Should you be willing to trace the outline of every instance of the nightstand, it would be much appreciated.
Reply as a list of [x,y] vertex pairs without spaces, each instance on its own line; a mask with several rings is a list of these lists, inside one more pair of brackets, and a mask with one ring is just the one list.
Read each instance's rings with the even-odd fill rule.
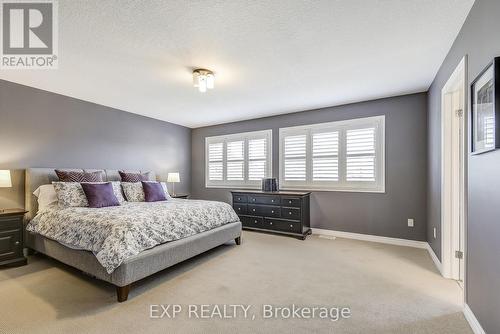
[[188,199],[189,195],[190,194],[174,194],[176,195],[171,195],[172,198],[183,199]]
[[27,260],[23,254],[23,219],[26,211],[21,209],[5,209],[4,212],[0,211],[0,265],[7,265],[11,266],[22,265],[27,265]]

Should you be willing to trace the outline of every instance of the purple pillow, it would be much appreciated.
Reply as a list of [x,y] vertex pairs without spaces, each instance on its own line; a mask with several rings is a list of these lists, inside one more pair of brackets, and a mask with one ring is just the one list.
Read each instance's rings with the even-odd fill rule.
[[164,189],[163,188],[160,182],[144,182],[143,180],[142,184],[146,202],[150,202],[163,201],[167,200]]
[[81,183],[84,192],[90,207],[93,208],[99,208],[113,206],[119,206],[120,204],[115,194],[114,193],[112,184],[109,182],[105,183]]
[[103,172],[101,171],[90,172],[80,171],[70,171],[60,170],[56,169],[55,172],[58,177],[60,182],[103,182]]
[[140,173],[133,173],[121,171],[119,171],[119,174],[122,182],[134,182],[148,181],[150,172]]

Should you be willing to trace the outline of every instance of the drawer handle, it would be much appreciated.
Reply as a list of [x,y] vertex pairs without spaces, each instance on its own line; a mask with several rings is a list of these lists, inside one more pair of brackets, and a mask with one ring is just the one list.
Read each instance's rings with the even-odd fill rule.
[[271,200],[272,203],[274,203],[274,200]]
[[254,223],[257,223],[259,221],[255,220]]
[[271,213],[274,213],[274,210],[272,210]]
[[16,246],[20,244],[19,240],[18,242],[17,240],[15,243]]
[[240,196],[239,198],[238,196],[238,200],[241,200]]
[[253,202],[255,202],[256,199],[255,198],[251,200],[255,201]]
[[272,223],[274,222],[270,222],[270,225],[274,224]]
[[291,202],[293,201],[289,201],[289,204],[293,203]]
[[252,209],[253,212],[255,212],[255,209]]
[[293,228],[293,225],[290,225],[291,228]]
[[238,208],[239,211],[241,211],[241,208]]
[[292,215],[292,212],[289,212],[289,215]]

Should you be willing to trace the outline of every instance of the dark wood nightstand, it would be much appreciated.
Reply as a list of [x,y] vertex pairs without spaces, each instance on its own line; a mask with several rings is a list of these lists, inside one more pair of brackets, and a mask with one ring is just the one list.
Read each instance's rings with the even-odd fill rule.
[[190,194],[174,194],[176,195],[171,195],[172,198],[183,199],[188,199],[189,195]]
[[27,260],[23,254],[23,219],[26,211],[21,209],[6,209],[0,212],[0,265],[7,265],[11,266],[22,265],[27,265]]

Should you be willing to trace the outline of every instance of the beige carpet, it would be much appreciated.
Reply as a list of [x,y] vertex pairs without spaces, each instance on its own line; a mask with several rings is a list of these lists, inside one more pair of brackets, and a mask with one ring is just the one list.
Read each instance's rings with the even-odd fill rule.
[[[29,266],[0,270],[0,332],[5,333],[428,333],[472,333],[461,312],[460,289],[455,282],[441,278],[425,250],[343,239],[329,240],[313,236],[304,241],[275,235],[244,232],[242,245],[227,244],[133,285],[129,301],[119,304],[115,302],[115,291],[112,286],[85,276],[77,271],[42,256],[30,256]],[[262,319],[261,309],[263,304],[338,307],[350,307],[352,316],[335,322],[325,319]],[[188,319],[187,304],[252,304],[250,312],[256,315],[255,319]],[[174,319],[149,319],[150,304],[181,304],[184,310]]]

